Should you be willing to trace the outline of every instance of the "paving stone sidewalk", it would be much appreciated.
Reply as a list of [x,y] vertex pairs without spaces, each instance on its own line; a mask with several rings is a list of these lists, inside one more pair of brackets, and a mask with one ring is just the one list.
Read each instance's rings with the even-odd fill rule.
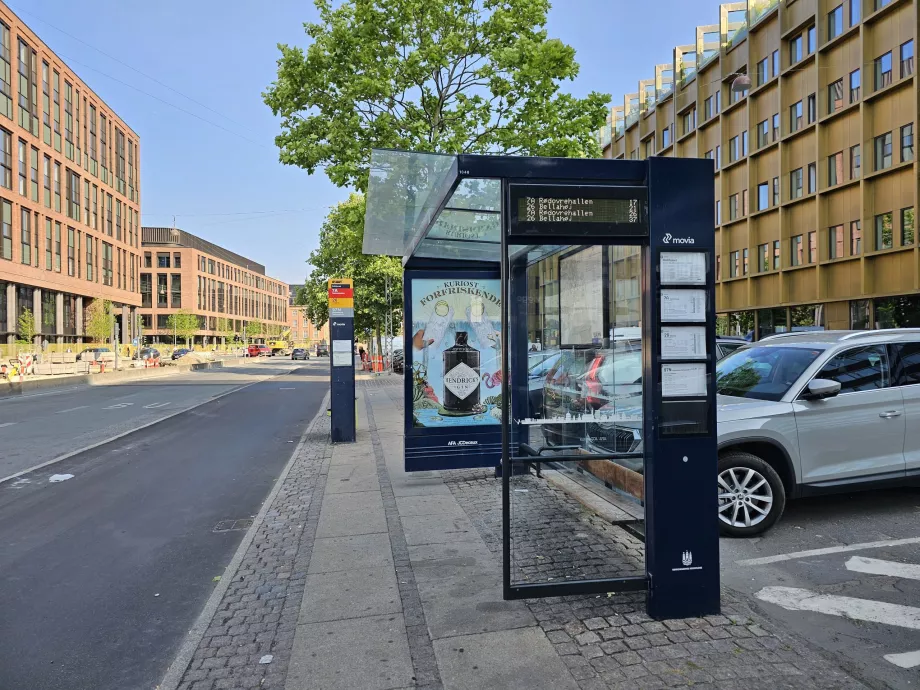
[[[317,418],[181,679],[180,690],[285,688],[289,690],[398,690],[402,688],[551,688],[628,690],[678,687],[717,688],[864,688],[801,641],[778,630],[731,592],[723,591],[723,616],[656,622],[644,614],[644,594],[561,597],[514,602],[500,600],[501,518],[500,486],[490,469],[408,474],[402,471],[402,388],[398,377],[363,377],[359,387],[359,443],[331,447],[327,417]],[[567,494],[540,478],[515,477],[514,521],[520,535],[513,545],[515,576],[528,581],[643,573],[643,544],[631,534],[593,514]]]

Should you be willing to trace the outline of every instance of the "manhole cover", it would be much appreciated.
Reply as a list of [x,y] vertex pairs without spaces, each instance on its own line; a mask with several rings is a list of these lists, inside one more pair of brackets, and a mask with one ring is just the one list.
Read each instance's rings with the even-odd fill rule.
[[217,523],[211,532],[220,533],[218,532],[236,531],[248,529],[252,525],[253,521],[252,519],[239,519],[237,520],[223,520]]

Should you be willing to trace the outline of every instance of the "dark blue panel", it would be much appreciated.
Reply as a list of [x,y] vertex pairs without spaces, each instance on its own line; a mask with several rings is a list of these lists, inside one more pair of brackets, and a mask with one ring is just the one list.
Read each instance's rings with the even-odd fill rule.
[[330,346],[329,350],[330,368],[331,439],[333,443],[346,442],[356,442],[356,422],[355,413],[356,405],[355,372],[353,361],[351,366],[333,366],[334,355],[333,345],[336,340],[348,340],[353,352],[354,340],[354,318],[335,317],[330,319]]

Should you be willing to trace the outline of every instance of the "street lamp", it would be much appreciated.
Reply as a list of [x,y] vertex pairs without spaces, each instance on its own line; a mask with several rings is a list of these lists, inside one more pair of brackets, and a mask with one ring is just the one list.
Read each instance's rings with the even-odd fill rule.
[[750,77],[746,74],[742,73],[738,73],[732,76],[735,77],[730,87],[732,92],[743,93],[749,90],[752,84]]

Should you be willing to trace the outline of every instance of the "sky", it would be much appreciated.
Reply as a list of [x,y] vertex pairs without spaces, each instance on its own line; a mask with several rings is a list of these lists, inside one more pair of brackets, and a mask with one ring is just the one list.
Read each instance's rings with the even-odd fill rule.
[[[280,125],[260,96],[275,77],[279,43],[307,46],[302,24],[318,17],[311,0],[160,0],[95,0],[92,14],[74,0],[8,0],[9,7],[44,40],[140,137],[142,225],[176,226],[265,265],[268,275],[290,283],[301,283],[309,270],[306,260],[318,243],[319,230],[330,207],[347,198],[349,191],[332,185],[321,171],[314,174],[279,163],[274,141]],[[616,0],[556,0],[548,18],[547,31],[575,48],[581,71],[574,81],[563,83],[562,89],[579,97],[593,91],[611,94],[613,103],[622,104],[623,94],[636,90],[638,81],[654,75],[654,64],[672,61],[672,46],[693,42],[694,26],[718,22],[718,3],[714,0],[654,0],[654,5]]]

